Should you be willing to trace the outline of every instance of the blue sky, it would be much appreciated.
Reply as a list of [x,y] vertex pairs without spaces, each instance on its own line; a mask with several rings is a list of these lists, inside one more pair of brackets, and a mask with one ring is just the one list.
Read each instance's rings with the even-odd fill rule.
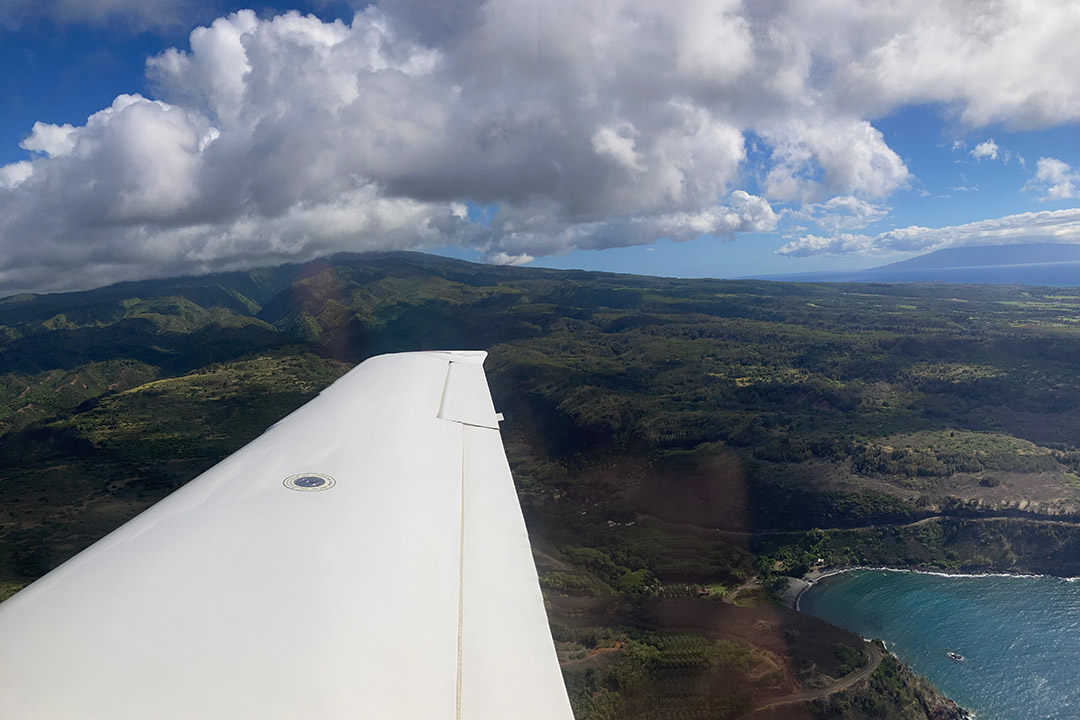
[[768,10],[734,0],[692,0],[666,7],[645,0],[549,1],[542,15],[535,0],[388,0],[372,5],[320,0],[275,6],[200,1],[118,0],[14,2],[0,12],[0,61],[7,70],[0,94],[0,294],[88,287],[120,280],[302,260],[341,250],[419,249],[477,261],[669,275],[726,277],[869,267],[949,246],[1027,242],[1080,242],[1080,24],[1080,10],[1057,3],[901,2],[886,16],[872,3],[839,0],[824,7],[778,3]]

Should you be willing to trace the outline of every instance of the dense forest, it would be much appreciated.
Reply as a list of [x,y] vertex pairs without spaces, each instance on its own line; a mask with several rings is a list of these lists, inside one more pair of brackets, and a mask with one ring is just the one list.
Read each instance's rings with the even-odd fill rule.
[[[341,255],[309,264],[210,276],[129,283],[78,293],[0,299],[0,597],[12,593],[237,449],[366,357],[385,352],[425,349],[486,349],[488,374],[549,607],[551,622],[578,720],[617,718],[734,718],[798,691],[827,685],[868,662],[859,638],[777,605],[788,575],[799,576],[814,564],[859,564],[1080,574],[1080,389],[1080,290],[997,286],[814,284],[674,279],[477,265],[416,254]],[[867,682],[823,699],[760,709],[755,718],[917,718],[958,716],[930,689],[887,655]]]

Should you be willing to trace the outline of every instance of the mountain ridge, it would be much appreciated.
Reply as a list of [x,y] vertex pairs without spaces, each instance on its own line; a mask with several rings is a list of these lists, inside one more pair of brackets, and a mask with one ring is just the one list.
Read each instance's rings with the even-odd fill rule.
[[1064,243],[1033,243],[1029,244],[993,245],[946,248],[905,260],[874,268],[870,271],[898,271],[920,269],[948,269],[968,267],[1006,267],[1080,262],[1080,244]]
[[1067,287],[1080,285],[1080,244],[1066,243],[1034,243],[1030,244],[993,245],[946,248],[905,260],[863,270],[756,275],[753,279],[787,282],[829,282],[916,283],[925,282],[971,284],[1006,284]]

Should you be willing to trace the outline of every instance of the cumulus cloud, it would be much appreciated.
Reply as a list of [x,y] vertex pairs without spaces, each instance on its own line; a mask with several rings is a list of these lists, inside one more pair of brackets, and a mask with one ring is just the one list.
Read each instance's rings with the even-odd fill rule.
[[[661,88],[654,76],[637,89],[620,87],[645,68],[636,54],[627,53],[616,62],[617,79],[595,54],[623,54],[638,21],[626,13],[612,19],[610,47],[592,48],[586,37],[563,38],[563,26],[541,27],[535,13],[478,16],[462,38],[441,38],[441,46],[423,44],[411,21],[370,6],[346,24],[290,13],[264,20],[245,10],[192,31],[189,50],[169,49],[147,61],[157,99],[125,94],[79,127],[37,124],[22,145],[34,153],[29,165],[6,170],[0,210],[4,251],[0,279],[4,289],[56,289],[71,284],[313,257],[333,250],[419,248],[462,243],[479,249],[494,262],[526,261],[541,254],[714,235],[725,239],[738,232],[775,227],[775,214],[766,200],[733,189],[745,152],[743,132],[730,119],[688,92],[711,73],[740,74],[750,42],[744,25],[702,1],[696,10],[744,45],[709,60],[704,40],[689,42],[674,70],[666,63],[654,71],[684,81],[681,88]],[[465,200],[499,207],[491,227],[472,224],[461,209]],[[667,12],[671,43],[700,31],[693,16]],[[609,100],[639,90],[656,96],[618,111]],[[569,7],[597,27],[596,8]],[[96,269],[76,274],[55,271],[85,266]],[[547,38],[538,54],[537,33]]]
[[[569,250],[773,231],[781,214],[772,205],[785,202],[826,231],[855,230],[884,217],[886,197],[912,184],[912,174],[872,121],[904,103],[940,102],[969,128],[996,122],[1025,127],[1080,120],[1080,86],[1071,80],[1080,62],[1080,10],[1048,1],[1036,13],[1023,1],[899,0],[884,9],[849,0],[826,3],[746,3],[736,0],[550,1],[540,13],[534,0],[385,0],[363,9],[349,22],[326,22],[294,12],[269,18],[242,10],[192,31],[187,48],[166,49],[147,62],[153,96],[124,95],[80,125],[35,124],[22,144],[28,159],[0,169],[0,291],[65,288],[69,285],[308,258],[330,251],[467,245],[497,262],[519,262]],[[129,11],[157,17],[169,4],[152,0],[105,0],[95,3],[55,0],[48,12],[87,21]],[[470,223],[463,203],[497,207],[489,224]],[[1056,181],[1045,192],[1075,193]],[[761,150],[748,158],[748,136]]]
[[643,172],[648,169],[635,149],[635,137],[640,134],[632,125],[624,124],[621,128],[605,127],[599,128],[592,138],[592,148],[598,155],[607,155],[626,168]]
[[26,161],[19,161],[4,166],[0,166],[0,190],[9,190],[16,187],[30,177],[33,171],[32,163]]
[[912,226],[892,230],[871,236],[859,234],[843,233],[826,236],[808,235],[780,247],[778,254],[796,257],[819,255],[846,256],[854,255],[875,256],[899,253],[924,253],[950,247],[1033,243],[1040,242],[1080,243],[1080,208],[1019,214],[960,225],[935,228]]
[[730,240],[738,233],[770,232],[776,229],[779,217],[766,200],[737,189],[722,203],[701,210],[609,217],[598,221],[569,223],[559,220],[557,208],[550,206],[546,208],[534,207],[513,216],[505,215],[494,224],[498,242],[484,257],[489,261],[507,265],[510,259],[517,265],[536,255],[554,255],[576,248],[594,250],[610,247],[649,244],[661,238],[681,242],[704,236]]
[[1080,45],[1073,41],[1080,29],[1080,8],[1073,3],[1015,0],[898,0],[879,12],[856,0],[843,0],[827,3],[792,3],[783,14],[783,28],[805,41],[811,53],[833,61],[821,72],[824,81],[819,87],[838,105],[859,108],[862,112],[885,111],[900,104],[943,102],[964,126],[975,129],[998,121],[1014,128],[1034,128],[1076,120],[1080,113],[1080,86],[1069,79],[1080,64]]
[[1021,155],[1005,148],[996,143],[993,138],[987,140],[977,144],[969,153],[977,162],[984,160],[1000,160],[1007,165],[1015,159],[1022,169],[1026,166],[1025,158]]
[[1057,158],[1041,157],[1037,161],[1035,177],[1026,185],[1027,189],[1035,190],[1042,193],[1041,200],[1063,200],[1080,198],[1080,171]]
[[70,154],[74,147],[75,129],[71,124],[58,125],[36,122],[33,127],[30,135],[20,142],[20,147],[29,151],[40,153],[53,157]]
[[883,219],[888,215],[890,208],[879,204],[874,204],[853,196],[836,196],[823,203],[810,204],[791,214],[796,218],[808,220],[825,229],[834,231],[844,229],[859,229]]
[[970,154],[977,160],[987,159],[994,160],[998,158],[999,147],[992,138],[981,143],[977,144]]
[[765,179],[766,194],[770,199],[809,202],[840,193],[848,193],[873,198],[882,198],[909,184],[911,175],[902,160],[886,143],[881,133],[867,121],[845,118],[809,122],[803,118],[791,119],[780,127],[764,129],[761,135],[773,145],[773,165]]

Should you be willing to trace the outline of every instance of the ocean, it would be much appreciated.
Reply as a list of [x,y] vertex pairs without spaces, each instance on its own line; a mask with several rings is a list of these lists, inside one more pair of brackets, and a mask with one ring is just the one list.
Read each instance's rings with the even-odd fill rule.
[[[1080,717],[1080,582],[1042,576],[946,576],[937,574],[881,570],[856,570],[825,577],[801,596],[798,609],[869,638],[881,638],[893,653],[980,720],[1075,720]],[[950,660],[949,651],[963,655],[964,661]]]

